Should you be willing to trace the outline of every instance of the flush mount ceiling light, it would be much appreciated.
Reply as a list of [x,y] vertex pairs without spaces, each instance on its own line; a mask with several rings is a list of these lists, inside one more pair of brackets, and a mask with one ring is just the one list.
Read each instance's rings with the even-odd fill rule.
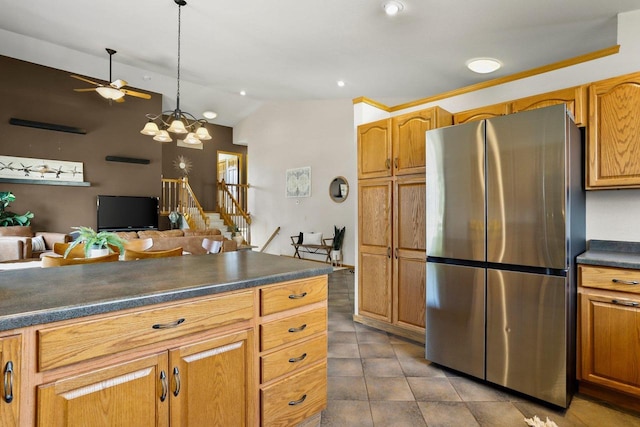
[[491,58],[475,58],[467,61],[466,66],[472,71],[478,73],[484,74],[493,72],[501,68],[502,64],[501,62],[495,59]]
[[[198,119],[190,113],[180,110],[180,49],[181,7],[187,4],[185,0],[173,0],[178,6],[178,41],[177,64],[177,86],[176,109],[172,111],[164,111],[159,114],[147,114],[148,122],[140,132],[146,135],[153,136],[153,139],[160,142],[168,142],[173,141],[168,133],[181,134],[187,134],[182,138],[185,143],[194,144],[198,144],[202,141],[212,139],[204,124],[208,123],[206,119]],[[164,116],[168,116],[168,120],[165,121]]]
[[216,113],[212,111],[205,111],[204,113],[203,111],[203,116],[207,119],[213,119],[217,117],[217,113]]
[[401,11],[403,10],[404,6],[403,4],[399,2],[394,0],[389,0],[391,1],[384,2],[382,6],[386,14],[390,16],[393,16],[397,14]]

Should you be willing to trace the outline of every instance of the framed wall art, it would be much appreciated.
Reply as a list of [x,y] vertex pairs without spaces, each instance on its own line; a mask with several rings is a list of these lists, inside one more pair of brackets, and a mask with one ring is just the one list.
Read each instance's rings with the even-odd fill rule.
[[288,169],[286,171],[285,196],[288,198],[310,197],[311,193],[311,167],[300,167],[302,168]]

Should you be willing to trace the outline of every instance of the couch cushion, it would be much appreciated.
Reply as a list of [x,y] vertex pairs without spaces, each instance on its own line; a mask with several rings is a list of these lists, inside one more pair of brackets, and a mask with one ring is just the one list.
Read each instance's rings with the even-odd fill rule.
[[210,236],[221,235],[221,231],[220,230],[215,228],[210,228],[212,229],[185,229],[183,230],[184,234],[184,236]]
[[138,237],[138,233],[134,231],[130,231],[132,232],[116,232],[115,234],[119,237],[124,240],[128,240],[137,239]]
[[30,237],[35,236],[30,226],[8,226],[6,227],[0,227],[0,236],[11,236]]

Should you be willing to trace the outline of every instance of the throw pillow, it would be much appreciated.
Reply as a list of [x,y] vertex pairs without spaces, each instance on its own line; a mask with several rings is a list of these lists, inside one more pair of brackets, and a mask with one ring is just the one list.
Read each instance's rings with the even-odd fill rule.
[[43,252],[47,249],[46,248],[45,242],[43,236],[34,236],[36,237],[32,237],[31,242],[32,240],[32,252]]
[[303,240],[304,244],[311,245],[322,245],[322,233],[318,232],[306,232],[308,233],[303,233]]

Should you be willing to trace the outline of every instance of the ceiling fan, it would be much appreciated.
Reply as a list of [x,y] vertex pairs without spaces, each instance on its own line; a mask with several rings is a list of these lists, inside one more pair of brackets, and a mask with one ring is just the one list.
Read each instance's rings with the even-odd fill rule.
[[116,101],[117,102],[124,102],[124,96],[127,95],[145,99],[150,99],[151,95],[123,88],[127,85],[126,81],[119,79],[113,81],[111,73],[112,69],[112,56],[117,52],[114,50],[109,48],[105,48],[109,55],[109,81],[112,83],[106,84],[98,83],[77,75],[71,75],[70,77],[95,85],[95,88],[74,89],[74,91],[81,92],[95,91],[103,97],[107,99]]

